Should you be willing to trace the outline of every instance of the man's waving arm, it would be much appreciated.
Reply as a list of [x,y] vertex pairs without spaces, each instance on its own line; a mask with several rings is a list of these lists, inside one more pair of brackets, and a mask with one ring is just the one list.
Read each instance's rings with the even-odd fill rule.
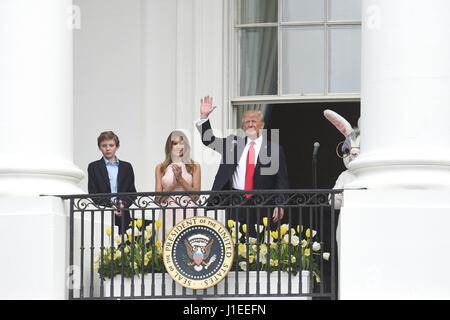
[[203,144],[208,147],[219,153],[223,154],[225,139],[217,137],[214,134],[209,120],[209,116],[214,110],[217,106],[213,106],[213,98],[208,96],[202,98],[200,104],[200,119],[196,122],[196,126],[199,131]]

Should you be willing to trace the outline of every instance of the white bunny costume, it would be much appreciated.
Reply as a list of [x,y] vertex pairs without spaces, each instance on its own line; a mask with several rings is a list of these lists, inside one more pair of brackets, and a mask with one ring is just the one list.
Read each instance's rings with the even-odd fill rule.
[[[341,147],[342,156],[345,167],[348,169],[349,163],[355,159],[359,155],[360,149],[360,132],[358,128],[353,128],[347,120],[334,111],[326,109],[324,113],[325,118],[331,122],[344,136],[346,138]],[[347,184],[354,180],[356,176],[348,170],[344,170],[339,176],[333,189],[344,189]],[[335,209],[340,209],[343,203],[343,194],[337,194],[335,197]],[[339,144],[337,148],[339,148]]]

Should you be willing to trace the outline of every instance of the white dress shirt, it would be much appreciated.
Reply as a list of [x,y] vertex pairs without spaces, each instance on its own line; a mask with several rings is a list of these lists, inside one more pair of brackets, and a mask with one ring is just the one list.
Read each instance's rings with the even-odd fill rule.
[[236,168],[233,174],[232,181],[232,188],[240,190],[245,190],[245,185],[246,165],[247,157],[251,142],[254,141],[255,143],[254,147],[255,151],[255,167],[257,162],[263,139],[261,135],[257,139],[253,140],[247,137],[247,142],[245,147],[239,160]]
[[200,119],[202,118],[198,119],[195,123],[197,127],[199,127],[204,123],[210,119],[208,118]]

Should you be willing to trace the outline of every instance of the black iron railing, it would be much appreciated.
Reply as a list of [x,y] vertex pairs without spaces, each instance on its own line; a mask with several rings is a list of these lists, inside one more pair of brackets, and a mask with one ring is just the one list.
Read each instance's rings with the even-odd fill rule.
[[[197,298],[201,299],[225,297],[277,297],[320,298],[336,299],[336,257],[334,196],[343,190],[257,190],[251,191],[205,191],[194,193],[183,192],[171,193],[139,193],[76,195],[60,196],[65,200],[70,200],[70,263],[69,299],[126,299]],[[233,238],[234,254],[231,271],[220,283],[211,288],[196,290],[183,287],[171,278],[164,266],[162,250],[169,230],[177,223],[189,217],[209,217],[223,224]],[[284,213],[283,218],[273,222],[274,209]]]

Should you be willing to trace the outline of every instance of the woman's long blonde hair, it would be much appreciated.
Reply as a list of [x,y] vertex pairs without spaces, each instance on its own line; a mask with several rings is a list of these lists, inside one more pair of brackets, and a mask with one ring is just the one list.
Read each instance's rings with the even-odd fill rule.
[[166,141],[165,148],[165,159],[162,163],[160,168],[163,175],[167,168],[172,162],[172,148],[176,139],[179,138],[184,142],[184,148],[182,160],[186,167],[186,169],[189,174],[193,174],[195,166],[195,162],[190,158],[190,146],[189,141],[186,135],[182,131],[178,130],[175,130],[171,132]]

